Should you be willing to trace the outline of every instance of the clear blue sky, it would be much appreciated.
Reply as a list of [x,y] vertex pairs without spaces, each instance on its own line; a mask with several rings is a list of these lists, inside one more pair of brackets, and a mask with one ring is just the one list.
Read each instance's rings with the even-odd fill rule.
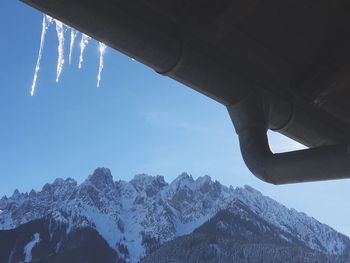
[[[350,236],[350,213],[348,203],[350,196],[350,180],[281,186],[273,186],[262,182],[250,174],[242,161],[235,132],[225,108],[216,102],[168,78],[160,76],[150,69],[111,49],[107,49],[100,89],[95,88],[98,68],[98,45],[94,40],[87,46],[82,70],[77,68],[79,52],[77,42],[75,46],[72,65],[65,64],[59,84],[55,82],[57,55],[57,37],[53,26],[48,32],[35,97],[29,95],[40,41],[42,14],[16,0],[2,0],[0,6],[1,59],[0,68],[0,196],[12,194],[13,190],[28,191],[33,188],[38,190],[47,182],[51,182],[57,177],[72,177],[81,183],[96,167],[103,166],[111,169],[115,180],[119,179],[130,180],[136,173],[160,174],[170,181],[183,171],[190,173],[194,178],[206,174],[226,185],[240,186],[248,184],[288,206],[306,213]],[[281,151],[299,148],[298,144],[283,137],[271,134],[271,143],[274,150]],[[68,63],[68,37],[66,33],[66,54],[65,58]]]

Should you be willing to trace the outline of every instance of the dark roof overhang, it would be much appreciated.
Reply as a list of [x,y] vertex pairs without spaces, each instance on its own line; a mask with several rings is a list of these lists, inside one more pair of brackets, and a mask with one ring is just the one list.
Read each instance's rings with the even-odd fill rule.
[[[22,0],[28,4],[154,69],[158,73],[171,77],[225,105],[228,109],[240,139],[242,154],[250,170],[261,179],[275,184],[345,178],[350,178],[350,157],[348,151],[350,136],[350,43],[350,2],[346,0],[306,0],[302,1],[272,0],[267,1],[253,0],[103,0],[96,1],[82,0]],[[277,155],[270,152],[266,136],[266,129],[277,131],[312,148],[310,149]]]

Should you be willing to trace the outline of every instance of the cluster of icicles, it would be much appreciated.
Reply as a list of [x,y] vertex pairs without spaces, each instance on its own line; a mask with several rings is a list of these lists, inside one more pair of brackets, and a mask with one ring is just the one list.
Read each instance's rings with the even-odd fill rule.
[[[62,71],[65,60],[64,59],[64,52],[65,32],[70,29],[70,40],[68,61],[70,65],[72,61],[72,54],[76,37],[78,33],[74,28],[70,28],[58,20],[54,19],[47,15],[43,15],[42,28],[40,44],[39,52],[36,65],[32,84],[31,89],[31,96],[33,96],[35,92],[36,84],[42,56],[45,40],[46,33],[51,24],[55,24],[57,34],[58,42],[58,56],[56,74],[56,82],[58,82]],[[100,57],[99,62],[99,66],[97,78],[97,87],[101,86],[100,85],[101,75],[103,67],[104,60],[104,56],[106,45],[100,42],[99,43],[99,51]],[[80,52],[78,68],[81,69],[83,61],[83,57],[85,48],[88,44],[91,38],[88,36],[82,33],[80,43]]]

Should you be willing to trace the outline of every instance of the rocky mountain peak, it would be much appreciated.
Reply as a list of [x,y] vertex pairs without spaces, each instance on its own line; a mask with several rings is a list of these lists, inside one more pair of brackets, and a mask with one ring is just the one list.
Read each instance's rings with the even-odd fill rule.
[[146,192],[147,196],[153,196],[157,193],[164,187],[168,185],[165,181],[163,176],[158,176],[160,175],[155,176],[151,176],[146,174],[139,174],[134,177],[130,182],[138,192],[142,191]]
[[36,192],[33,188],[29,193],[29,197],[32,198],[36,196]]
[[204,193],[209,192],[212,188],[212,183],[213,183],[210,176],[206,175],[204,176],[198,177],[195,182],[197,186],[197,187],[200,191]]
[[174,181],[174,182],[179,181],[186,181],[193,182],[194,180],[192,176],[185,172],[182,172]]
[[65,180],[61,178],[56,178],[53,183],[53,185],[62,185],[63,184]]
[[209,175],[205,175],[203,176],[199,176],[196,180],[197,183],[202,185],[203,184],[207,183],[211,183],[212,181],[211,177]]
[[51,192],[53,187],[52,184],[47,183],[43,186],[42,191],[43,192],[50,193]]
[[14,199],[19,197],[21,195],[18,189],[15,189],[11,197],[12,198]]
[[102,190],[107,187],[108,188],[114,187],[113,177],[112,176],[111,171],[107,168],[97,168],[88,178],[86,181],[89,182],[97,188],[97,189]]
[[260,194],[262,193],[252,187],[248,185],[244,185],[244,189],[254,194],[262,195]]
[[192,176],[185,172],[183,172],[174,180],[170,183],[171,188],[176,189],[185,187],[188,188],[193,188],[194,185],[193,185],[195,181],[194,180]]

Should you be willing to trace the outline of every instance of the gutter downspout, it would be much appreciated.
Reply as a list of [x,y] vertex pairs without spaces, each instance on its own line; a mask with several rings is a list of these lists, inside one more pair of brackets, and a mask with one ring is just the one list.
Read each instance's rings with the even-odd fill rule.
[[350,178],[350,151],[349,144],[330,145],[284,153],[272,153],[268,143],[267,132],[269,124],[269,108],[273,106],[274,101],[257,89],[243,100],[227,108],[239,138],[241,152],[244,160],[248,168],[255,176],[264,181],[275,185],[293,183],[340,179]]

